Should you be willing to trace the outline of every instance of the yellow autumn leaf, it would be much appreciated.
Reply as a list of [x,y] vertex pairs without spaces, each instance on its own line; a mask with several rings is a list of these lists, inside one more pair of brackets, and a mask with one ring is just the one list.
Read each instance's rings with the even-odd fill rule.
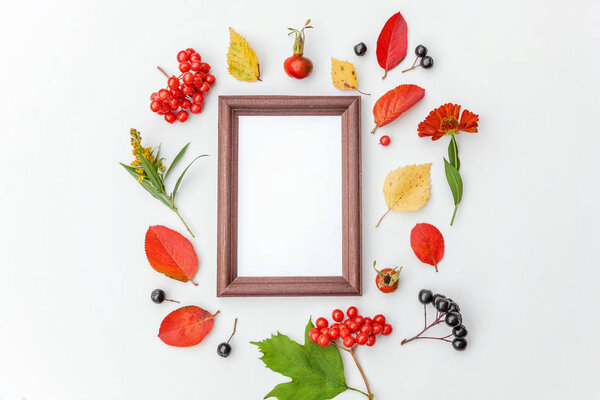
[[333,85],[337,88],[343,90],[355,90],[362,94],[369,95],[360,91],[357,86],[357,79],[355,67],[351,63],[344,61],[340,61],[332,57],[331,59],[332,63],[332,67],[331,72]]
[[399,212],[410,212],[415,211],[424,206],[430,197],[430,171],[431,163],[418,165],[411,165],[399,168],[388,173],[383,186],[383,192],[388,209],[376,225],[377,228],[384,217],[392,210]]
[[242,36],[238,34],[231,28],[229,28],[230,36],[230,42],[227,56],[228,66],[228,70],[231,75],[237,79],[250,82],[260,80],[259,64],[254,50],[250,47],[248,43]]

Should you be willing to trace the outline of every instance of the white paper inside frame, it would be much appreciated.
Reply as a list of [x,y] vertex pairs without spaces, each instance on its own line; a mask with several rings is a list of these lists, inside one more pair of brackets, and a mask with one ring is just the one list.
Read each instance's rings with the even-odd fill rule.
[[341,116],[239,116],[238,167],[238,247],[237,262],[238,276],[342,276],[342,174],[341,151]]

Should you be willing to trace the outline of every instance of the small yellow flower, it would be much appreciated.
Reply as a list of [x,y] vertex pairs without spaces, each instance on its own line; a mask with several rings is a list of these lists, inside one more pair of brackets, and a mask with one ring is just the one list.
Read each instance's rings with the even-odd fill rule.
[[141,183],[144,179],[144,175],[139,175],[137,179],[137,181]]
[[139,168],[134,170],[136,171],[135,172],[140,175],[144,173],[144,170]]

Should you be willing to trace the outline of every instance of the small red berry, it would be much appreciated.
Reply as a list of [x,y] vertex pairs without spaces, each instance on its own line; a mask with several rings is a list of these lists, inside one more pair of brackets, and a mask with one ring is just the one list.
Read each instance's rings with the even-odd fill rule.
[[184,84],[182,87],[182,92],[186,95],[192,95],[195,93],[195,89],[190,85]]
[[179,122],[185,122],[188,118],[188,112],[184,110],[180,110],[177,114],[176,117]]
[[190,69],[190,63],[186,61],[182,62],[180,62],[179,66],[179,70],[183,73],[188,72]]
[[382,334],[386,336],[392,333],[393,328],[392,327],[390,324],[385,324],[383,327]]
[[326,334],[321,334],[318,338],[318,344],[324,347],[328,346],[330,344],[331,338]]
[[198,114],[202,112],[202,105],[193,103],[195,104],[191,104],[189,108],[191,113]]
[[373,323],[372,319],[368,317],[366,317],[364,323],[366,325],[372,325]]
[[320,332],[320,329],[316,327],[314,327],[310,329],[309,332],[309,336],[312,333],[318,332],[316,333]]
[[319,328],[325,328],[328,326],[328,322],[325,318],[321,317],[317,319],[315,323],[315,326]]
[[326,327],[322,328],[319,329],[319,330],[321,334],[328,334],[328,330],[330,330]]
[[150,107],[153,112],[158,112],[161,108],[161,102],[157,100],[153,100],[151,103]]
[[354,318],[354,321],[358,323],[360,327],[361,326],[364,325],[364,317],[360,315],[358,315],[358,316]]
[[189,58],[190,61],[196,61],[200,62],[201,61],[201,57],[199,53],[194,53],[190,55]]
[[168,87],[172,89],[175,89],[179,87],[179,80],[175,77],[170,77],[168,80]]
[[200,71],[201,69],[202,63],[198,61],[193,61],[192,63],[191,61],[190,67],[192,71]]
[[355,333],[355,332],[359,331],[360,327],[355,321],[351,321],[351,322],[348,327],[351,331],[351,332]]
[[332,327],[328,330],[328,334],[331,339],[334,340],[338,339],[340,336],[340,332],[338,328]]
[[205,81],[210,84],[212,84],[211,85],[215,83],[216,79],[214,76],[215,75],[208,74],[207,76],[206,74]]
[[181,108],[188,109],[192,104],[190,100],[186,98],[186,99],[181,100],[180,103]]
[[161,105],[160,111],[163,113],[166,113],[170,111],[170,107],[169,103],[165,101],[166,102],[162,102]]
[[348,308],[346,313],[349,318],[353,318],[357,316],[358,315],[358,311],[356,307],[352,306]]
[[202,104],[204,100],[204,95],[203,97],[202,93],[196,93],[193,97],[193,102],[196,104]]
[[376,341],[376,337],[372,335],[369,335],[367,341],[367,346],[372,346],[374,345]]
[[180,62],[187,61],[189,58],[189,56],[187,52],[182,50],[177,55],[177,61]]
[[372,331],[372,326],[370,325],[364,325],[360,328],[360,332],[366,334],[370,334]]
[[383,324],[381,325],[385,324],[386,320],[384,316],[381,314],[379,314],[374,316],[373,321],[376,323]]
[[317,343],[319,338],[320,334],[319,332],[313,332],[308,334],[310,339],[313,343]]
[[167,122],[172,124],[173,123],[174,123],[176,119],[176,115],[175,114],[171,112],[166,112],[168,113],[165,113],[164,117]]
[[380,323],[373,323],[372,328],[372,333],[375,335],[379,335],[381,332],[382,334],[383,327]]
[[200,70],[206,74],[210,71],[211,67],[208,63],[201,63],[200,68]]
[[343,343],[345,347],[350,348],[355,345],[355,341],[354,337],[350,336],[347,336],[343,338]]
[[151,101],[155,100],[159,100],[159,97],[157,92],[155,92],[151,94],[150,99]]
[[169,99],[170,95],[169,91],[165,89],[160,89],[158,93],[159,98],[164,101]]
[[390,136],[382,136],[380,139],[380,144],[383,146],[388,146],[390,144],[391,140],[389,137]]
[[344,318],[344,314],[341,310],[337,309],[335,309],[332,313],[332,317],[334,321],[339,322],[341,322]]
[[368,335],[364,333],[360,333],[356,338],[356,343],[360,345],[365,345],[368,339]]
[[184,51],[189,55],[187,56],[191,56],[194,52],[195,53],[197,52],[192,48],[188,48]]
[[210,85],[208,83],[204,82],[199,88],[200,92],[205,93],[209,91],[210,89]]
[[340,327],[340,337],[343,338],[347,337],[351,335],[351,333],[350,329],[346,327],[342,327],[341,329]]
[[182,79],[184,83],[188,85],[192,85],[194,82],[194,74],[191,72],[187,72],[183,74]]
[[172,110],[176,110],[180,106],[180,102],[178,98],[174,97],[171,97],[168,101],[170,106]]

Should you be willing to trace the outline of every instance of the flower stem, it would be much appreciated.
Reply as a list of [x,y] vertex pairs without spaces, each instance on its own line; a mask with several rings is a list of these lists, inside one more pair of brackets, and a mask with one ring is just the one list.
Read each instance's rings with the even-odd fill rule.
[[173,210],[177,215],[183,223],[185,226],[187,230],[193,238],[195,238],[194,234],[192,232],[186,222],[183,218],[179,213],[177,209],[173,203]]
[[455,207],[452,217],[451,221],[450,226],[453,226],[453,223],[457,212],[458,204],[456,204]]

